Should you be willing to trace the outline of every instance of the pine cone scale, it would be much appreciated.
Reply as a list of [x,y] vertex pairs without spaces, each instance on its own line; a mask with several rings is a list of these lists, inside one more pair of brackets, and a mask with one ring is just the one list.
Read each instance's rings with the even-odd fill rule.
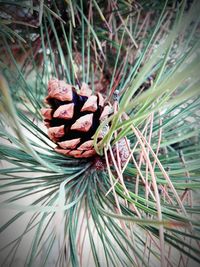
[[58,144],[61,148],[66,149],[68,148],[72,149],[76,148],[76,146],[80,143],[81,139],[79,138],[75,138],[77,139],[73,139],[66,141],[58,142]]
[[61,106],[57,108],[53,115],[54,118],[69,119],[73,118],[74,110],[74,104],[72,103],[68,104],[62,105]]
[[89,114],[81,117],[77,120],[76,121],[71,127],[71,130],[78,130],[82,132],[88,132],[92,125],[93,119],[93,114]]

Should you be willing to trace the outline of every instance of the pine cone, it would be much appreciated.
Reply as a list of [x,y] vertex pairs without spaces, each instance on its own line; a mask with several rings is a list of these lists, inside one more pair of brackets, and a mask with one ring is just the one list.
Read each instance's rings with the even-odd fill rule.
[[[94,156],[96,152],[94,148],[92,137],[96,131],[101,121],[108,117],[112,112],[112,108],[109,103],[105,104],[105,100],[101,93],[92,94],[92,90],[90,90],[87,84],[83,83],[79,92],[71,85],[62,80],[50,79],[48,86],[48,95],[44,101],[50,106],[42,109],[41,112],[43,116],[45,124],[48,129],[48,135],[51,140],[58,145],[55,149],[57,152],[68,156],[72,156],[76,158],[86,158]],[[102,138],[99,135],[99,140]]]

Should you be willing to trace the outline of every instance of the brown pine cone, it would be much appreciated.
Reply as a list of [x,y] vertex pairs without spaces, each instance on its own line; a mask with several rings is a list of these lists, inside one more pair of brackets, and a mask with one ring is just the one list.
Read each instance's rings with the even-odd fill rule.
[[88,85],[84,83],[82,85],[79,92],[71,85],[62,80],[51,79],[48,84],[48,95],[44,101],[50,106],[42,109],[41,112],[43,116],[45,124],[48,129],[48,135],[51,140],[58,145],[55,149],[57,152],[68,156],[72,156],[76,158],[86,158],[94,156],[96,152],[94,148],[92,137],[95,133],[101,121],[108,117],[112,112],[112,108],[109,103],[105,104],[105,100],[101,93],[93,94],[91,89],[89,89]]

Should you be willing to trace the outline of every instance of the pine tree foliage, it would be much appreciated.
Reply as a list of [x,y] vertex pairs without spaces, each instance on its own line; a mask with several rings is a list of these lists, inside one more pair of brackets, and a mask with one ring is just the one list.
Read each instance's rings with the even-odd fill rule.
[[[199,207],[200,184],[199,179],[200,153],[199,132],[200,124],[199,71],[200,67],[199,52],[199,20],[200,6],[199,1],[146,1],[110,0],[40,1],[29,0],[25,1],[0,1],[0,66],[1,70],[0,83],[0,136],[1,140],[0,153],[1,160],[0,177],[1,238],[0,257],[2,266],[17,266],[17,260],[21,258],[24,266],[190,266],[200,264],[199,251],[200,240]],[[93,137],[95,149],[98,155],[88,159],[77,159],[59,154],[54,150],[55,144],[49,140],[42,118],[41,109],[45,105],[44,100],[47,95],[47,83],[53,76],[72,85],[78,90],[83,82],[89,85],[94,94],[100,92],[113,106],[113,113],[100,124]],[[103,131],[104,135],[99,144],[98,135]]]

